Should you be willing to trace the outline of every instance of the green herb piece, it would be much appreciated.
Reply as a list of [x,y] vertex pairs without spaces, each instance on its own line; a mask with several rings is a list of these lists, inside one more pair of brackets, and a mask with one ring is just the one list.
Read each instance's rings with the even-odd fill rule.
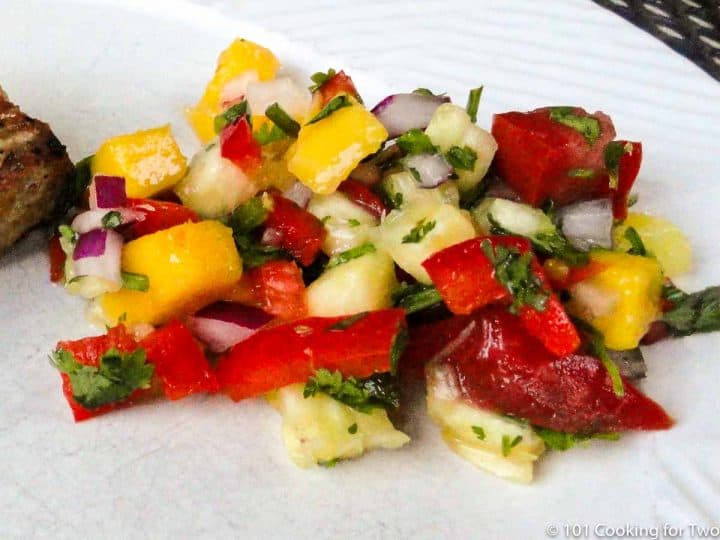
[[539,312],[544,311],[550,293],[545,290],[539,277],[533,272],[531,264],[532,260],[532,253],[528,251],[522,255],[515,247],[498,246],[494,248],[488,239],[481,242],[481,248],[495,269],[495,277],[511,295],[514,300],[508,310],[513,314],[517,314],[522,306],[528,305]]
[[588,435],[575,434],[557,431],[551,429],[534,426],[534,429],[536,433],[545,443],[549,449],[559,451],[565,451],[571,449],[577,444],[593,439],[618,440],[621,436],[617,433],[600,433]]
[[215,133],[220,133],[226,126],[231,124],[242,117],[249,117],[249,109],[247,101],[243,100],[243,101],[232,106],[214,118],[214,127]]
[[422,181],[419,171],[415,168],[411,167],[407,167],[408,172],[412,175],[415,181],[419,183]]
[[69,351],[58,349],[52,355],[51,362],[58,370],[69,377],[74,399],[86,409],[94,409],[108,404],[122,401],[126,399],[136,390],[149,388],[154,370],[154,365],[147,363],[144,349],[138,349],[131,353],[121,353],[115,349],[111,349],[101,356],[98,366],[81,365]]
[[364,319],[368,316],[369,312],[361,312],[343,319],[342,319],[331,325],[327,327],[327,331],[343,331],[349,328],[358,322]]
[[128,272],[121,272],[122,282],[122,287],[126,289],[143,292],[147,292],[150,286],[150,282],[148,276],[143,274]]
[[720,330],[720,286],[714,286],[691,294],[687,294],[673,287],[674,290],[667,292],[675,306],[663,315],[662,320],[670,326],[674,335],[684,336],[699,332],[708,332]]
[[318,465],[325,468],[329,469],[335,467],[339,461],[339,458],[335,458],[326,461],[322,460],[318,461]]
[[353,423],[352,425],[348,427],[348,433],[353,435],[357,433],[358,429],[358,427],[357,423]]
[[79,282],[86,277],[88,276],[86,275],[78,275],[76,276],[75,276],[66,282],[66,285],[68,285]]
[[644,256],[648,256],[648,253],[642,240],[639,234],[634,227],[627,227],[624,233],[624,238],[631,244],[631,248],[628,251],[629,254],[634,255]]
[[121,214],[117,211],[110,211],[104,215],[101,221],[103,228],[108,229],[112,229],[116,228],[122,224],[122,218]]
[[507,435],[503,435],[502,440],[502,454],[504,457],[508,457],[513,449],[522,442],[523,436],[519,435],[513,438]]
[[471,426],[472,431],[476,436],[479,440],[483,441],[486,439],[486,435],[485,431],[482,427],[478,426]]
[[390,359],[391,373],[393,374],[397,373],[399,361],[403,353],[409,342],[409,332],[407,327],[403,326],[399,328],[394,339],[390,354]]
[[594,145],[601,136],[601,131],[600,122],[594,117],[587,115],[576,115],[574,107],[554,107],[550,109],[550,119],[573,129],[583,135],[590,146]]
[[331,68],[326,72],[316,72],[310,77],[314,84],[309,87],[309,91],[313,92],[317,91],[321,87],[328,81],[337,74],[336,69]]
[[359,220],[352,218],[351,217],[348,221],[348,225],[352,228],[353,228],[357,227],[361,225],[361,223]]
[[478,204],[488,190],[490,177],[486,175],[482,180],[470,189],[460,193],[460,207],[466,210],[470,210]]
[[229,223],[234,232],[244,234],[249,232],[263,224],[267,218],[268,210],[266,209],[261,196],[256,196],[239,206],[232,214],[230,218]]
[[94,155],[90,155],[77,162],[75,166],[75,175],[65,183],[58,197],[54,213],[57,216],[63,216],[70,208],[75,207],[92,180],[92,173],[91,166]]
[[396,208],[400,208],[402,205],[404,201],[404,197],[402,193],[400,192],[396,192],[398,193],[395,193],[392,199],[392,203],[395,209]]
[[287,136],[278,126],[273,123],[263,123],[253,134],[253,136],[260,145],[267,145],[287,138]]
[[310,125],[320,121],[326,118],[336,111],[343,108],[353,105],[347,95],[343,94],[335,97],[326,104],[321,111],[318,112],[306,125]]
[[422,95],[433,97],[439,97],[443,95],[444,94],[437,94],[433,93],[430,89],[421,87],[412,91],[412,93]]
[[578,178],[589,179],[595,177],[595,172],[593,169],[583,168],[574,168],[569,170],[567,174],[569,177]]
[[597,357],[609,374],[614,392],[617,397],[621,398],[625,396],[624,384],[617,364],[611,358],[606,347],[603,334],[593,326],[581,319],[573,317],[573,321],[577,329],[581,331],[586,337],[590,353]]
[[325,216],[320,220],[323,225],[327,224],[332,218],[332,216],[328,215],[326,216]]
[[376,252],[375,246],[371,243],[366,243],[335,255],[330,259],[325,269],[330,269],[348,262],[351,260],[364,256],[364,255]]
[[395,306],[402,308],[409,315],[439,304],[442,302],[442,298],[438,290],[432,285],[427,285],[419,283],[409,285],[404,284],[393,293],[393,299]]
[[275,125],[289,137],[296,138],[300,130],[300,124],[297,122],[276,102],[271,105],[266,109],[265,114]]
[[74,244],[76,243],[79,235],[69,226],[64,224],[58,227],[58,231],[62,238],[69,243]]
[[416,129],[411,129],[398,137],[396,141],[397,146],[405,153],[409,155],[426,154],[433,154],[437,152],[437,148],[432,142],[429,136],[425,134],[422,130]]
[[243,260],[243,266],[249,270],[272,260],[289,258],[287,254],[280,248],[262,245],[257,239],[254,231],[265,222],[268,212],[263,202],[262,196],[256,196],[238,207],[230,217],[228,223],[233,230],[233,236],[239,252]]
[[368,378],[359,380],[353,377],[344,378],[339,371],[331,372],[325,369],[318,369],[306,384],[303,393],[304,398],[309,398],[321,392],[342,403],[362,413],[370,413],[374,408],[391,409],[397,408],[399,404],[399,393],[396,378],[387,373],[374,375]]
[[689,295],[671,283],[667,283],[663,285],[662,292],[662,297],[670,302],[675,305],[682,301],[686,299]]
[[428,221],[423,217],[409,233],[402,238],[402,244],[411,243],[420,243],[425,237],[425,236],[435,228],[436,224],[436,220]]
[[619,185],[619,167],[621,158],[625,154],[631,155],[634,150],[633,144],[628,142],[624,144],[618,141],[611,141],[606,146],[604,150],[604,158],[605,164],[609,177],[609,187],[612,189],[617,189]]
[[476,152],[468,146],[461,147],[457,146],[453,146],[445,153],[445,157],[448,163],[456,170],[467,170],[472,171],[474,169],[477,158]]
[[480,101],[484,87],[480,85],[480,87],[472,89],[469,92],[466,108],[468,115],[474,124],[477,120],[477,115],[479,108]]

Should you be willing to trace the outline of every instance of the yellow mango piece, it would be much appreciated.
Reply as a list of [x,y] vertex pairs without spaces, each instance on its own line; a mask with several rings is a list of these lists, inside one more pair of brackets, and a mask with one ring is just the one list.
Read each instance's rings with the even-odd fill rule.
[[202,221],[204,222],[183,224],[136,239],[125,245],[122,257],[122,267],[124,271],[143,274],[149,277],[149,290],[145,292],[124,289],[101,296],[98,302],[109,324],[116,324],[124,314],[128,323],[142,322],[159,325],[173,317],[193,312],[203,306],[220,299],[238,282],[242,273],[242,263],[235,246],[231,229],[216,221]]
[[635,349],[651,324],[660,314],[661,293],[663,277],[659,263],[655,259],[615,252],[598,251],[591,254],[591,259],[605,266],[601,272],[571,287],[572,298],[567,306],[570,312],[586,320],[603,334],[608,348],[618,350]]
[[376,151],[389,135],[386,130],[376,117],[360,105],[353,105],[335,111],[324,119],[312,124],[303,126],[300,131],[297,140],[288,152],[288,170],[314,191],[319,194],[328,194],[334,192],[338,186],[358,164],[362,159]]
[[214,117],[221,112],[221,97],[222,91],[226,84],[241,75],[250,71],[255,71],[256,79],[261,81],[270,80],[274,78],[280,65],[279,61],[270,50],[250,41],[242,39],[236,39],[220,54],[214,76],[207,85],[204,94],[195,106],[186,109],[186,118],[203,144],[207,143],[215,137],[214,124]]
[[620,251],[628,251],[631,246],[629,242],[624,236],[628,227],[634,227],[648,251],[657,258],[666,276],[675,277],[689,271],[692,265],[692,250],[688,239],[680,229],[668,220],[641,213],[630,213],[623,223],[613,229],[613,240],[615,248]]
[[127,196],[137,198],[146,198],[173,187],[185,174],[187,167],[187,162],[171,133],[169,124],[160,127],[114,137],[107,140],[101,145],[92,160],[91,167],[93,174],[101,174],[123,176],[126,180]]

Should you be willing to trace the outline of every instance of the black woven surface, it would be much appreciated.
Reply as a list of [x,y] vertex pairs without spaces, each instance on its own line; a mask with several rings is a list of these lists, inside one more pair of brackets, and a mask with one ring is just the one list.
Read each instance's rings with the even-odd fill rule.
[[659,39],[676,51],[691,60],[716,79],[720,81],[720,0],[592,0],[596,3],[618,14]]

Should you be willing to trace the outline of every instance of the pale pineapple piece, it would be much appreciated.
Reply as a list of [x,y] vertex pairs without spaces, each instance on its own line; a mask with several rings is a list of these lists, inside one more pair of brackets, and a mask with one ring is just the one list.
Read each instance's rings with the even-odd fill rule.
[[334,255],[365,243],[369,240],[371,229],[378,225],[379,220],[358,205],[352,202],[345,194],[338,192],[327,195],[314,195],[310,201],[307,210],[323,222],[327,232],[322,248],[325,253],[330,256]]
[[362,413],[324,394],[320,393],[308,398],[303,397],[304,384],[293,384],[268,394],[267,398],[270,404],[281,414],[283,421],[283,438],[290,459],[299,467],[306,468],[325,463],[331,463],[337,460],[357,457],[368,451],[379,448],[394,449],[401,447],[409,442],[409,436],[394,428],[384,409],[373,409],[371,413]]

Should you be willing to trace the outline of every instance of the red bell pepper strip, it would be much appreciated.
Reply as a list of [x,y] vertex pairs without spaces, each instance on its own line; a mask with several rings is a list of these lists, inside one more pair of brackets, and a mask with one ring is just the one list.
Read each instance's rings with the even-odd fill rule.
[[380,197],[379,197],[366,185],[356,180],[348,179],[343,182],[339,185],[338,190],[348,196],[350,200],[370,213],[375,217],[379,219],[388,212],[387,208]]
[[140,342],[140,346],[146,350],[147,361],[155,365],[155,377],[160,381],[164,393],[168,399],[173,400],[181,399],[195,393],[214,393],[218,391],[218,383],[214,373],[211,369],[205,356],[188,329],[178,321],[175,320],[148,335]]
[[393,352],[398,336],[405,326],[404,311],[400,309],[388,309],[344,317],[321,318],[313,317],[262,330],[234,346],[227,355],[221,358],[217,367],[217,374],[221,389],[235,401],[260,395],[289,384],[306,382],[318,369],[338,370],[346,377],[366,378],[375,373],[392,371]]
[[253,136],[252,128],[246,117],[243,116],[225,127],[220,134],[219,140],[220,144],[220,153],[222,157],[231,161],[246,173],[250,173],[257,169],[260,165],[262,160],[262,147]]
[[64,278],[64,267],[66,259],[66,254],[62,249],[60,243],[60,238],[58,234],[54,234],[51,238],[48,245],[48,249],[50,268],[49,274],[51,283],[58,283]]
[[580,200],[596,198],[607,194],[609,181],[604,162],[604,150],[606,145],[615,138],[615,132],[611,119],[599,111],[590,116],[581,108],[574,108],[574,115],[591,117],[599,122],[600,132],[598,138],[591,144],[580,131],[551,118],[552,108],[548,107],[525,113],[511,112],[495,115],[492,127],[492,133],[498,144],[495,160],[496,169],[501,178],[526,202],[537,207],[549,200],[561,205]]
[[620,157],[618,172],[618,184],[617,189],[611,192],[613,200],[613,213],[615,219],[626,219],[628,211],[628,200],[630,192],[637,177],[639,172],[642,160],[642,144],[639,142],[617,141],[624,147],[629,149]]
[[480,407],[524,419],[535,425],[563,432],[585,434],[618,432],[630,430],[654,430],[671,428],[673,421],[659,405],[644,395],[628,381],[624,380],[624,397],[619,397],[615,394],[610,376],[599,360],[591,356],[576,354],[557,356],[546,351],[537,340],[527,333],[518,319],[500,307],[493,307],[462,318],[467,326],[462,333],[462,339],[435,361],[451,369],[459,382],[463,397]]
[[303,266],[309,266],[320,252],[326,232],[322,223],[319,219],[296,204],[277,193],[272,193],[273,203],[273,209],[268,215],[265,222],[265,233],[263,237],[263,243],[282,248],[293,256]]
[[[487,305],[499,302],[506,303],[513,301],[510,293],[496,277],[495,268],[483,250],[483,243],[488,242],[494,249],[500,246],[511,248],[522,254],[530,251],[530,242],[523,238],[508,236],[490,236],[476,238],[449,247],[431,256],[423,264],[450,311],[457,314],[468,314]],[[539,310],[527,304],[520,307],[518,315],[529,332],[543,343],[548,350],[559,355],[573,353],[580,346],[580,338],[575,328],[556,295],[552,291],[537,259],[533,256],[531,263],[532,272],[538,277],[547,296],[544,309]]]
[[122,233],[126,240],[131,240],[185,223],[199,221],[199,217],[194,211],[187,207],[177,203],[147,199],[128,199],[128,206],[132,207],[134,210],[142,212],[143,216],[137,221],[122,228]]
[[351,78],[341,70],[321,85],[316,92],[320,99],[320,107],[325,105],[336,96],[342,93],[349,94],[362,103],[362,100]]

